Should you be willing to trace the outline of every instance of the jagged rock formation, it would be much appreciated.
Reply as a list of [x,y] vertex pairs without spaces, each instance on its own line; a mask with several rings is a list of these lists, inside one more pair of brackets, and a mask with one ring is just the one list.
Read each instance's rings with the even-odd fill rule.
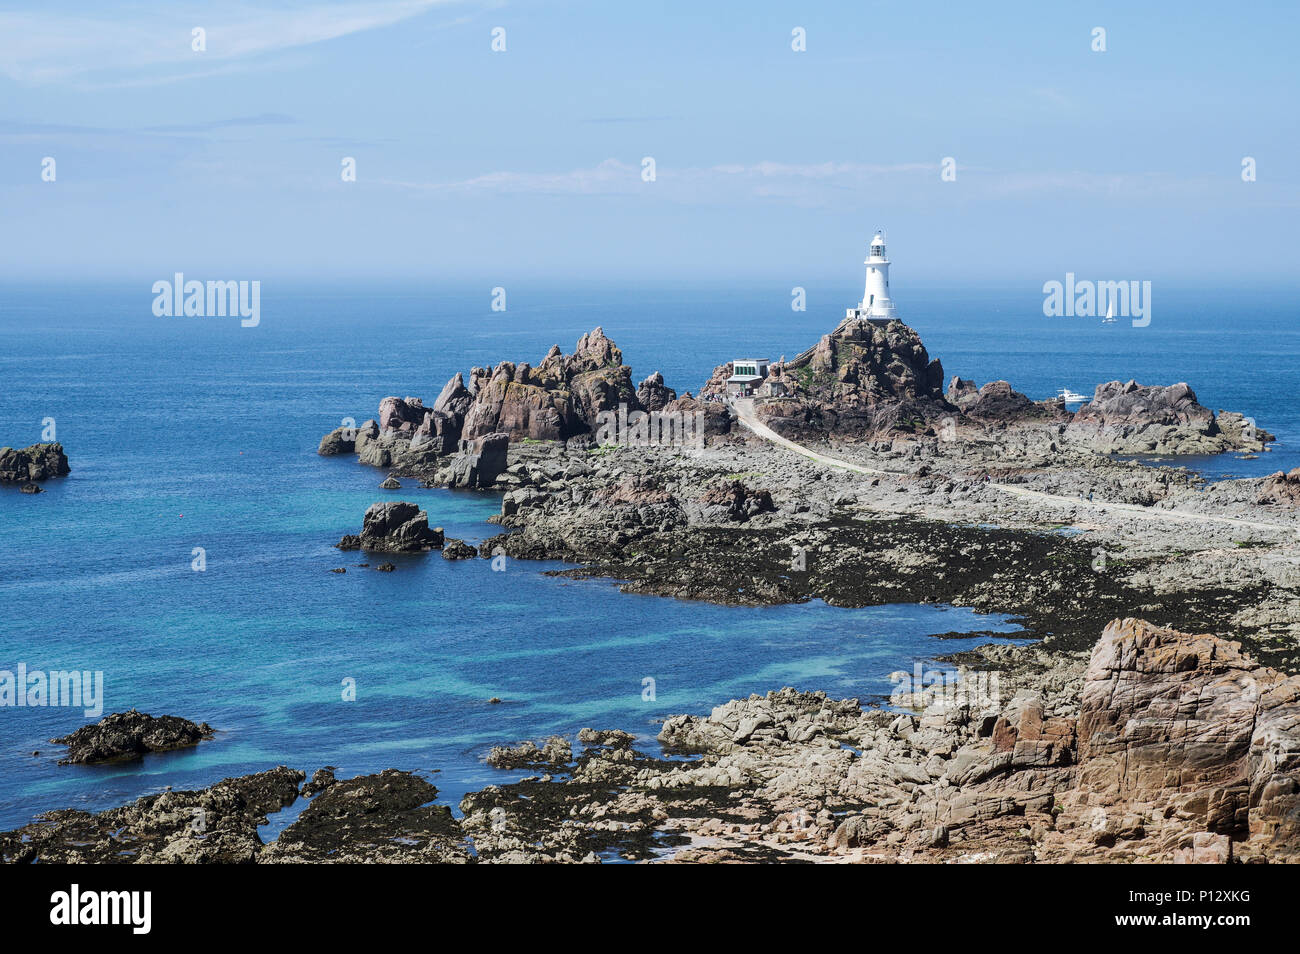
[[441,529],[428,527],[428,514],[412,502],[380,502],[370,506],[364,515],[361,535],[345,535],[337,546],[345,550],[358,549],[386,552],[415,552],[441,548],[445,538]]
[[1057,420],[1067,421],[1071,418],[1062,404],[1051,402],[1037,403],[1025,395],[1014,390],[1008,382],[1001,380],[987,383],[977,389],[973,381],[954,376],[947,388],[946,399],[966,417],[982,424],[1014,424],[1028,421]]
[[473,368],[470,390],[475,400],[466,413],[462,437],[473,438],[500,431],[508,434],[511,439],[559,440],[594,431],[598,412],[617,409],[622,402],[632,410],[642,409],[631,381],[631,374],[618,347],[598,327],[578,340],[574,353],[565,357],[555,345],[537,367],[503,361],[493,369]]
[[53,477],[66,475],[71,471],[61,443],[37,443],[22,449],[0,446],[0,483],[41,481]]
[[148,752],[161,752],[194,745],[213,736],[214,730],[206,723],[197,724],[183,718],[167,715],[158,718],[132,709],[123,713],[113,713],[97,723],[85,726],[66,736],[51,739],[51,743],[67,745],[68,754],[59,760],[59,764],[88,764],[139,758]]
[[562,770],[573,758],[572,747],[568,740],[559,736],[553,736],[543,741],[541,747],[531,741],[525,741],[513,747],[495,746],[490,749],[485,759],[489,766],[502,769],[518,769],[522,768]]
[[321,456],[333,456],[355,452],[355,442],[358,428],[347,426],[341,426],[325,435],[319,443],[317,453]]
[[[1157,850],[1172,853],[1215,846],[1222,861],[1231,856],[1234,842],[1278,860],[1300,861],[1300,678],[1259,666],[1240,652],[1240,645],[1210,636],[1193,636],[1156,628],[1140,620],[1123,620],[1109,626],[1093,651],[1080,699],[1078,766],[1072,805],[1120,820],[1120,831],[1130,828],[1121,819],[1136,816]],[[1202,836],[1195,846],[1189,836]]]
[[1214,412],[1200,404],[1191,388],[1185,382],[1169,386],[1143,386],[1131,380],[1126,383],[1111,381],[1097,386],[1093,398],[1075,413],[1065,432],[1067,440],[1085,444],[1102,453],[1137,454],[1180,454],[1217,453],[1237,447],[1259,448],[1273,436],[1256,430],[1252,439],[1242,433],[1240,414],[1234,416],[1233,429],[1221,428]]
[[357,452],[360,463],[425,475],[435,472],[441,459],[463,449],[463,442],[504,434],[509,441],[535,440],[546,441],[565,440],[596,432],[598,414],[626,405],[630,413],[646,409],[646,401],[656,409],[675,401],[677,396],[656,372],[635,389],[619,348],[598,327],[578,340],[573,354],[565,356],[555,345],[538,365],[503,361],[491,369],[472,368],[468,386],[459,372],[449,380],[431,408],[419,398],[390,396],[381,400],[378,419],[364,422],[353,434],[341,427],[322,439],[319,454]]
[[662,374],[656,371],[644,380],[637,388],[637,398],[642,408],[647,411],[661,411],[677,398],[676,392],[665,385]]

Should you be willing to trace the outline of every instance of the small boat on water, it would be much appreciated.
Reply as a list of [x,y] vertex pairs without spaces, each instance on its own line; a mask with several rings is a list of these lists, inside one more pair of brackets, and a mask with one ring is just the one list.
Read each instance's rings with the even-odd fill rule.
[[1084,395],[1073,391],[1068,388],[1063,388],[1058,391],[1057,398],[1066,404],[1087,402],[1088,398]]
[[1113,301],[1108,301],[1108,310],[1106,315],[1102,320],[1102,324],[1108,324],[1117,323],[1117,320],[1114,316],[1114,305]]

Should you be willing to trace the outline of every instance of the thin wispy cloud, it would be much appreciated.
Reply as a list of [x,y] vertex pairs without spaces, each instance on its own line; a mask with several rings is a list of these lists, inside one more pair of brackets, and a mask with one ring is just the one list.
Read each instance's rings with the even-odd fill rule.
[[958,184],[941,184],[939,162],[864,163],[852,161],[719,163],[707,166],[680,167],[658,164],[654,182],[643,181],[641,164],[610,158],[588,167],[556,172],[498,171],[454,181],[432,182],[384,179],[378,184],[435,197],[474,197],[522,195],[583,196],[643,195],[678,202],[708,204],[752,198],[788,201],[802,206],[841,203],[847,195],[872,198],[887,188],[891,195],[932,199],[936,189],[949,188],[962,200],[995,200],[1068,194],[1134,200],[1155,195],[1191,195],[1205,192],[1210,186],[1205,179],[1160,172],[1095,173],[1079,170],[1021,172],[977,166],[960,166]]
[[[219,4],[174,3],[161,7],[130,7],[102,15],[94,5],[83,16],[48,9],[37,13],[0,11],[0,74],[24,84],[74,83],[89,84],[102,81],[109,85],[161,83],[229,70],[249,60],[398,23],[458,0],[377,0],[373,2],[308,2],[304,0],[269,9],[239,2]],[[198,53],[191,47],[194,28],[204,29],[206,49]]]
[[381,184],[434,196],[515,195],[620,195],[649,194],[676,201],[714,202],[726,196],[781,197],[810,202],[829,190],[870,187],[892,180],[938,173],[936,163],[904,163],[888,165],[847,162],[789,163],[762,161],[754,163],[729,163],[695,167],[657,166],[653,183],[642,179],[643,165],[609,157],[594,166],[558,172],[497,171],[461,180],[445,182],[417,182],[386,179]]

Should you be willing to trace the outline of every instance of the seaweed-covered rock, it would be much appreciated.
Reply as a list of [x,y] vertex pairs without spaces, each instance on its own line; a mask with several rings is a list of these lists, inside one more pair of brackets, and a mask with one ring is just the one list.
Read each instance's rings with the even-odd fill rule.
[[436,787],[413,773],[390,769],[379,773],[327,784],[277,840],[262,851],[257,860],[262,863],[330,862],[335,863],[467,863],[472,860],[462,832],[449,807],[431,804],[439,793]]
[[213,736],[214,730],[206,723],[195,723],[183,718],[167,715],[158,718],[131,708],[128,712],[111,714],[97,723],[85,726],[66,736],[49,740],[68,747],[68,754],[60,760],[60,764],[96,763],[138,758],[149,752],[165,751],[194,745]]
[[247,863],[255,861],[263,846],[257,828],[267,822],[267,815],[293,803],[305,774],[282,766],[265,772],[221,781],[205,790],[171,791],[145,796],[127,805],[96,813],[70,809],[47,812],[31,824],[10,832],[0,833],[0,860],[6,863]]
[[457,560],[472,559],[478,556],[477,549],[461,540],[452,538],[445,541],[442,551],[443,558],[449,560]]

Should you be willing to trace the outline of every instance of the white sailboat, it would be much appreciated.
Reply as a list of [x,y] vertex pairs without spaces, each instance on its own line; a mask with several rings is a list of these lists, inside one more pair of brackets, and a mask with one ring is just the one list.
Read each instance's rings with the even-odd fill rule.
[[1106,315],[1102,320],[1103,324],[1117,323],[1117,320],[1114,316],[1114,305],[1113,300],[1108,302],[1108,310]]

